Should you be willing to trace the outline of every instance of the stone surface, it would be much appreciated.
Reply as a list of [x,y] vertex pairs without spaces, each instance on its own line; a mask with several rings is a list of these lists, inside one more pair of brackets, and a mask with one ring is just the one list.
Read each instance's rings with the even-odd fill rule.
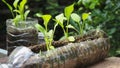
[[[88,67],[86,68],[120,68],[120,58],[118,57],[109,57],[111,58],[107,58],[103,61],[95,64]],[[7,57],[3,58],[0,58],[0,63],[6,63],[7,61]]]
[[103,61],[95,64],[87,68],[120,68],[120,58],[118,57],[109,57],[111,58],[107,58]]

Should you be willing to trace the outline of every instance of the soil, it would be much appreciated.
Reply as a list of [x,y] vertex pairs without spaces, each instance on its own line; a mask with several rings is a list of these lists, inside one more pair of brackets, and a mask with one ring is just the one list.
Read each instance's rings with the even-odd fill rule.
[[[75,36],[75,40],[76,41],[72,42],[73,43],[77,43],[78,41],[78,43],[83,41],[92,40],[100,38],[108,38],[108,37],[105,32],[104,33],[101,29],[99,32],[96,32],[96,30],[91,30],[93,31],[90,31],[82,37],[80,36]],[[40,43],[42,44],[38,44],[33,46],[28,47],[34,52],[37,53],[39,53],[39,50],[44,51],[46,51],[47,50],[46,45],[45,43]],[[67,40],[60,40],[58,41],[53,41],[52,44],[55,48],[63,46],[69,44],[67,43],[71,43]]]

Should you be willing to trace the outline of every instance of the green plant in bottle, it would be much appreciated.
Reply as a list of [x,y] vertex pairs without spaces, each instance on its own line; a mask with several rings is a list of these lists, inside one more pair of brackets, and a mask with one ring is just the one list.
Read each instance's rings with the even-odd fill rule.
[[78,24],[78,28],[80,29],[72,28],[81,36],[83,36],[84,32],[85,25],[86,23],[85,22],[88,18],[90,13],[83,13],[82,16],[82,21],[81,18],[78,14],[74,13],[72,13],[71,16],[72,20],[76,21],[74,22]]
[[39,31],[43,33],[44,37],[44,38],[46,45],[48,51],[55,48],[54,47],[53,45],[52,47],[53,36],[54,38],[54,33],[56,29],[56,26],[59,24],[55,24],[54,29],[48,30],[48,26],[49,20],[50,20],[52,16],[50,15],[42,15],[42,16],[38,14],[35,14],[39,17],[43,17],[42,18],[44,21],[44,27],[39,24],[36,24],[35,26]]
[[21,0],[23,1],[17,0],[14,1],[12,6],[4,0],[1,1],[4,2],[8,7],[12,14],[13,18],[13,25],[18,26],[18,22],[23,21],[25,21],[26,20],[28,15],[30,11],[31,10],[25,10],[25,5],[26,7],[27,0]]
[[[70,28],[74,28],[70,23],[69,25],[71,13],[74,11],[74,4],[71,5],[66,7],[65,6],[64,13],[62,13],[56,16],[54,20],[55,21],[60,25],[63,30],[64,34],[63,40],[64,39],[66,39],[70,41],[74,41],[75,40],[73,36],[69,36],[68,32],[69,34],[68,29]],[[66,21],[66,26],[64,28],[64,21]]]

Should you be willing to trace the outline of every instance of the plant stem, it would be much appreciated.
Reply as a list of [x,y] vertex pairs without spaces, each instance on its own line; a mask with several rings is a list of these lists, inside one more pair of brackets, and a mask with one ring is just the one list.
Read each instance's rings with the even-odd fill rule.
[[13,18],[15,17],[13,12],[11,11]]
[[44,38],[46,43],[46,47],[48,51],[49,49],[49,42],[47,36],[44,37],[46,38]]
[[80,36],[81,32],[81,26],[79,22],[78,24],[79,26],[79,31],[80,29],[79,34]]
[[[68,27],[66,27],[66,32],[65,32],[67,40],[68,38]],[[67,25],[69,25],[69,18],[67,21]]]
[[68,39],[68,35],[64,28],[63,27],[64,34],[66,39]]

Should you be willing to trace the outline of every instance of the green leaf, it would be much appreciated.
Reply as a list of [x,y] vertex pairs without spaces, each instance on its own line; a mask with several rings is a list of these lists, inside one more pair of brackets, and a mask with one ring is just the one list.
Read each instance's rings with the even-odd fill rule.
[[46,31],[44,28],[45,27],[40,26],[42,25],[36,24],[35,23],[35,27],[41,32],[45,35]]
[[15,0],[13,4],[14,7],[17,8],[19,0]]
[[55,33],[56,28],[58,25],[58,23],[55,23],[54,27],[54,31]]
[[95,3],[91,3],[89,7],[90,9],[94,9],[96,5]]
[[66,15],[67,20],[69,20],[71,14],[74,10],[74,4],[73,4],[69,6],[64,9],[65,17]]
[[69,36],[68,39],[68,40],[72,42],[76,40],[75,39],[73,36]]
[[14,10],[12,11],[20,14],[20,11],[18,10]]
[[53,46],[49,46],[50,50],[52,50],[56,48]]
[[47,26],[49,22],[49,20],[50,20],[52,16],[50,15],[43,15],[42,18],[43,18],[45,27],[47,28]]
[[48,36],[51,38],[53,35],[53,30],[51,30],[48,32]]
[[79,15],[75,13],[73,13],[72,12],[71,17],[75,22],[79,23],[81,19]]
[[25,16],[25,20],[30,12],[30,10],[26,10],[28,11],[25,11],[24,18]]
[[82,4],[86,7],[88,8],[91,2],[91,0],[82,0]]
[[35,16],[40,17],[42,17],[42,14],[38,13],[36,13]]
[[12,20],[14,21],[14,25],[16,25],[17,26],[19,21],[22,19],[20,19],[21,17],[22,16],[18,15]]
[[70,24],[65,27],[75,29],[74,26],[73,26]]
[[63,23],[65,19],[66,21],[66,17],[64,17],[63,13],[60,14],[55,17],[57,23],[63,28],[64,27]]
[[82,20],[84,21],[89,17],[89,13],[83,13],[82,16]]
[[117,52],[115,53],[120,54],[120,48],[115,51]]
[[27,3],[27,0],[22,0],[20,3],[19,9],[21,12],[22,13],[23,13],[25,8],[25,4]]

